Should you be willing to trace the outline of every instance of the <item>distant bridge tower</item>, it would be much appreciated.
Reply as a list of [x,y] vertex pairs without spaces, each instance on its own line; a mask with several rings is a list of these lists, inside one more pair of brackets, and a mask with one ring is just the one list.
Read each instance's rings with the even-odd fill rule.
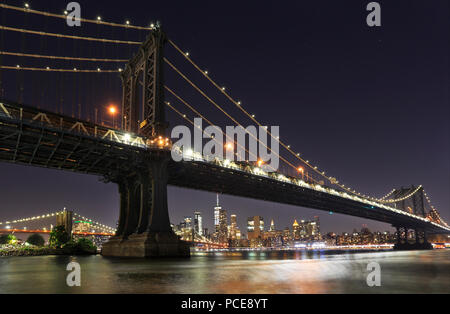
[[73,211],[67,211],[65,208],[63,212],[63,213],[59,215],[56,216],[56,226],[64,226],[65,228],[65,230],[69,235],[72,234],[73,218]]
[[[427,216],[425,209],[424,199],[425,195],[424,189],[413,186],[409,188],[400,188],[393,191],[392,198],[399,201],[395,202],[395,207],[409,213],[426,218]],[[394,226],[397,230],[397,242],[395,246],[396,251],[397,250],[433,249],[431,245],[428,241],[426,231],[414,225],[406,226],[404,225],[394,224]],[[408,237],[408,233],[410,229],[414,230],[415,243],[410,243]]]
[[137,53],[130,61],[121,75],[123,87],[122,120],[122,128],[127,131],[149,137],[163,136],[169,124],[165,120],[164,87],[163,63],[164,47],[167,39],[165,34],[158,25],[150,34]]
[[395,203],[396,207],[397,208],[402,210],[425,218],[427,215],[425,210],[424,197],[424,190],[425,189],[421,188],[409,198],[405,198],[413,192],[417,190],[418,187],[413,186],[410,188],[403,188],[397,189],[392,193],[392,198],[402,200]]

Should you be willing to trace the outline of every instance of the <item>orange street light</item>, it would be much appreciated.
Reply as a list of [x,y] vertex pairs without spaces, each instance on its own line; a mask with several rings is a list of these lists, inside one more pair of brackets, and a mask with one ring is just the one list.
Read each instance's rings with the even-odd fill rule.
[[233,150],[234,149],[234,145],[231,143],[227,143],[225,146],[226,149],[229,150]]
[[113,128],[115,128],[115,115],[117,114],[118,110],[116,106],[112,105],[110,105],[108,109],[109,114],[112,115],[113,121]]
[[110,106],[109,109],[109,113],[113,115],[115,115],[117,112],[117,108],[114,106]]
[[260,158],[257,163],[259,168],[260,167],[264,164],[264,163]]
[[297,170],[298,172],[302,174],[302,179],[304,182],[304,177],[305,171],[303,167],[299,167]]

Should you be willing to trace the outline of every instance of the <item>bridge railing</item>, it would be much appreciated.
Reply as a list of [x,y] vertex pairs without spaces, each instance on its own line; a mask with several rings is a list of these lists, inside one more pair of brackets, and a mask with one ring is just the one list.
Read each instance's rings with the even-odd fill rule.
[[424,217],[418,216],[411,213],[370,200],[341,191],[336,190],[324,185],[310,183],[298,178],[287,175],[277,172],[267,172],[256,165],[253,165],[249,163],[243,164],[238,163],[228,160],[223,160],[210,156],[205,156],[192,150],[183,151],[180,147],[174,147],[173,150],[177,154],[185,161],[200,162],[212,164],[224,168],[274,180],[300,187],[340,197],[362,203],[370,205],[371,209],[380,208],[416,219],[450,231],[450,227],[435,223]]
[[56,114],[51,112],[12,103],[4,101],[0,101],[0,118],[8,120],[9,119],[17,121],[26,121],[31,124],[35,123],[41,126],[45,126],[49,128],[66,132],[73,135],[80,135],[102,140],[107,140],[117,143],[144,148],[148,148],[147,143],[148,139],[137,135],[112,128],[110,128],[90,122]]

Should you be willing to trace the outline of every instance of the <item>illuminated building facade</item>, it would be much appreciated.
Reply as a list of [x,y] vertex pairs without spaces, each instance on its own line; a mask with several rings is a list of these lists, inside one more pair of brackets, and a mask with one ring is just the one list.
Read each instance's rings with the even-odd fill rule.
[[251,247],[258,247],[262,246],[263,242],[264,226],[264,221],[263,217],[259,216],[256,216],[248,218],[247,224],[247,228],[248,238]]
[[203,224],[203,219],[201,213],[202,212],[197,211],[195,212],[194,213],[194,232],[199,235],[202,236],[204,235]]

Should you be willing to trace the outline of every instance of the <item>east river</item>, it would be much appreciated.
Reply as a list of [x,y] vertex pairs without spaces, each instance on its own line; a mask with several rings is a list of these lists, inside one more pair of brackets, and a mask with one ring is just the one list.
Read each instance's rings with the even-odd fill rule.
[[[103,293],[188,294],[194,293],[209,294],[244,294],[353,293],[450,293],[450,249],[430,251],[398,252],[345,252],[341,254],[326,251],[304,252],[256,252],[204,254],[196,253],[189,259],[147,260],[109,259],[99,256],[77,257],[46,256],[36,257],[0,257],[0,293]],[[69,273],[66,269],[69,262],[77,262],[81,267],[81,287],[67,287],[66,278]],[[367,266],[374,262],[381,266],[381,287],[368,287],[367,282],[368,273]]]

